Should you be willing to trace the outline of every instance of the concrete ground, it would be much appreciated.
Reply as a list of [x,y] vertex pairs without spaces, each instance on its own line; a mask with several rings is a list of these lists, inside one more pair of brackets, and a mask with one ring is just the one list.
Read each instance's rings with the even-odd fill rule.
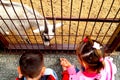
[[[17,72],[16,68],[17,69],[19,57],[21,56],[21,54],[9,53],[4,52],[0,52],[0,80],[15,80],[15,77],[17,76]],[[45,63],[46,67],[49,67],[54,69],[58,75],[59,79],[60,80],[61,80],[61,75],[62,69],[60,65],[59,59],[60,57],[64,57],[66,58],[72,63],[79,67],[79,64],[74,53],[64,53],[58,52],[60,53],[56,52],[48,52],[50,53],[45,53],[43,54],[44,56]],[[115,52],[112,56],[114,59],[115,64],[117,65],[118,71],[116,75],[116,80],[119,80],[120,78],[120,61],[119,63],[120,59],[120,52]]]

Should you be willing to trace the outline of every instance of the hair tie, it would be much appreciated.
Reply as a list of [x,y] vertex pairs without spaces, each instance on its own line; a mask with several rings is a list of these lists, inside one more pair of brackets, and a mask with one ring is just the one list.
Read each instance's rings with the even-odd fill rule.
[[103,47],[101,46],[100,45],[100,44],[96,42],[93,43],[93,48],[97,49],[101,49]]
[[88,38],[87,37],[83,39],[83,42],[86,42],[84,43],[88,42]]
[[99,61],[102,62],[103,60],[103,58],[100,58]]

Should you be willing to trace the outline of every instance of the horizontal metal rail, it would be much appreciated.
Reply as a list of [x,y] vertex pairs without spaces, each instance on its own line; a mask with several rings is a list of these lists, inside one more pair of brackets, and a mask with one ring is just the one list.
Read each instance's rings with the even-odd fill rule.
[[[70,50],[73,51],[73,50],[76,50],[74,49],[74,44],[69,44],[69,47],[68,44],[51,44],[50,46],[44,46],[43,44],[32,44],[32,45],[30,44],[25,45],[25,44],[21,44],[21,47],[19,46],[19,44],[14,44],[14,46],[12,44],[9,44],[8,48],[9,50],[21,50],[21,47],[23,48],[22,50],[32,50],[34,48],[34,50]],[[68,49],[68,47],[70,48]],[[75,47],[76,47],[77,45]],[[14,47],[14,46],[16,46]],[[38,46],[40,46],[38,47]],[[27,47],[26,47],[27,46]],[[16,48],[15,48],[16,47]],[[40,47],[40,48],[39,47]]]
[[[62,17],[53,17],[55,18],[50,17],[46,17],[47,20],[58,20],[71,21],[84,21],[97,22],[110,22],[119,23],[120,22],[120,18],[115,18],[117,19],[111,18],[78,18],[72,17],[71,19],[66,17],[60,18]],[[37,18],[37,20],[45,20],[42,18]],[[35,20],[35,18],[29,18],[30,21],[31,20]],[[11,20],[7,18],[6,18],[2,18],[5,20]],[[28,20],[28,19],[24,19],[20,18],[19,20]],[[13,20],[17,20],[19,19],[11,19]]]
[[[74,36],[78,37],[83,35],[81,34],[77,35],[79,34],[76,35],[72,34],[67,34],[69,35],[65,34],[63,36]],[[111,35],[107,34],[106,37],[111,37]],[[104,35],[99,35],[99,37],[104,37]],[[93,35],[90,36],[96,37],[97,36],[93,34]],[[60,34],[55,35],[58,36],[62,36]],[[12,35],[6,35],[9,36],[14,36]],[[33,35],[28,35],[29,36],[35,36]],[[40,35],[34,35],[37,36],[42,36]],[[18,35],[13,35],[16,36],[20,36]],[[22,35],[22,36],[26,36],[26,35]],[[52,36],[54,35],[50,35],[48,36]]]

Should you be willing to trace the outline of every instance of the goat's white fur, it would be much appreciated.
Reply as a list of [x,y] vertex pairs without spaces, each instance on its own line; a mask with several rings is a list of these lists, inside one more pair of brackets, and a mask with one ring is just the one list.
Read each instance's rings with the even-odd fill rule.
[[[22,29],[22,25],[24,26],[25,30],[29,29],[31,24],[31,27],[35,27],[37,28],[39,27],[39,29],[38,29],[33,30],[34,33],[39,33],[39,30],[42,31],[46,30],[45,29],[45,27],[44,20],[37,20],[37,21],[39,25],[39,26],[37,24],[35,19],[31,20],[30,18],[35,18],[34,13],[35,12],[36,17],[39,18],[43,18],[38,11],[34,10],[34,11],[33,13],[33,9],[26,5],[25,6],[24,4],[22,8],[22,5],[21,3],[13,2],[12,1],[13,6],[12,8],[11,2],[8,0],[2,0],[2,3],[1,2],[0,0],[0,16],[4,19],[8,19],[10,20],[4,20],[6,23],[6,24],[4,23],[2,19],[0,19],[0,28],[1,26],[0,31],[2,34],[9,34],[10,31],[11,30],[11,31],[15,32],[15,34],[19,35],[20,32],[20,35],[26,35],[26,34],[23,28]],[[52,37],[49,37],[49,39],[53,38],[54,35],[54,32],[52,31],[53,29],[53,25],[49,24],[50,23],[46,20],[48,30],[48,34],[46,35],[53,35]],[[3,2],[3,4],[5,7],[11,19],[18,19],[13,9],[14,6],[14,8],[17,14],[20,19],[27,19],[25,20],[21,20],[21,22],[18,20],[13,20],[13,24],[11,20],[9,18],[5,10],[2,5],[2,4]],[[55,25],[56,28],[55,29],[63,25],[60,23],[58,23],[56,24]],[[29,23],[25,14],[26,11],[27,17],[28,15]],[[28,36],[24,37],[26,36],[22,36],[25,40],[27,37]],[[9,26],[10,30],[7,27],[6,25],[7,24]],[[23,9],[23,8],[24,7],[25,11],[25,13]],[[16,29],[16,28],[19,30],[19,34],[18,31]],[[16,26],[16,27],[15,29],[14,23]],[[30,21],[30,26],[29,24]]]

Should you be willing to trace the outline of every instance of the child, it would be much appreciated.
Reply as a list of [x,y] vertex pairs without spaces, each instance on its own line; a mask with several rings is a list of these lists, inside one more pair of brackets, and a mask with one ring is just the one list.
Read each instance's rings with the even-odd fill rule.
[[56,73],[51,69],[49,68],[45,68],[44,64],[43,55],[41,53],[37,54],[33,53],[24,53],[20,58],[19,63],[20,67],[19,65],[18,70],[19,78],[16,78],[16,80],[58,80]]
[[76,52],[76,53],[78,57],[79,62],[84,69],[85,70],[81,70],[78,72],[76,72],[76,70],[74,66],[74,65],[71,64],[68,60],[64,58],[60,58],[62,67],[63,67],[63,71],[64,69],[62,76],[63,74],[63,76],[62,80],[115,80],[115,74],[117,70],[116,65],[115,67],[115,63],[114,65],[112,61],[113,59],[110,57],[105,57],[104,49],[103,48],[102,44],[101,44],[98,42],[94,40],[91,40],[88,35],[78,46]]

